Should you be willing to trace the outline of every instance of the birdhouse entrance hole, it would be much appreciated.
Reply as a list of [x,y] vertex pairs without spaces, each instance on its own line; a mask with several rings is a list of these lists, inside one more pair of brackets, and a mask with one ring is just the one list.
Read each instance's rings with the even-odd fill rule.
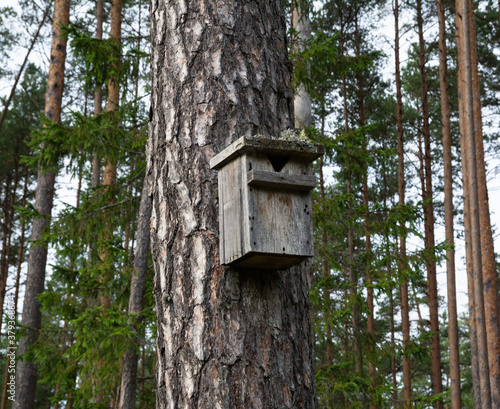
[[275,172],[280,172],[286,164],[290,158],[290,156],[284,156],[266,155],[273,168]]

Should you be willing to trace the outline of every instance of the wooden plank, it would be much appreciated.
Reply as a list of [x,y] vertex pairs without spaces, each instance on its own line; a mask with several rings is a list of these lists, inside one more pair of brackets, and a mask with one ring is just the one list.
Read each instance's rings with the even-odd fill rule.
[[288,174],[268,171],[256,170],[254,169],[247,172],[247,181],[248,185],[275,188],[281,188],[290,190],[311,191],[316,185],[316,178],[312,175]]
[[311,162],[321,156],[324,152],[324,146],[300,140],[294,141],[279,139],[274,139],[260,136],[245,136],[240,138],[211,159],[210,166],[213,169],[221,169],[227,163],[236,157],[248,151],[260,152],[272,155],[276,155],[298,157],[302,158],[306,161]]

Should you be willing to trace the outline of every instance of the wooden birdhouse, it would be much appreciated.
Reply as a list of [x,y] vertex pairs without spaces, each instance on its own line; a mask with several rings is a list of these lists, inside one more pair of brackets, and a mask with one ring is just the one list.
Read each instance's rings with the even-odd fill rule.
[[244,137],[237,140],[213,158],[210,163],[211,168],[218,170],[220,253],[221,263],[246,267],[266,269],[284,269],[296,264],[313,255],[313,238],[311,192],[316,183],[310,163],[324,153],[323,146],[298,139],[272,139],[260,136]]

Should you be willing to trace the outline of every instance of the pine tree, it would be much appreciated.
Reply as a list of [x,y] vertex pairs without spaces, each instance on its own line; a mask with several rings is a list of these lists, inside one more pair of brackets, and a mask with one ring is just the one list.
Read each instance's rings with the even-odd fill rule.
[[[181,405],[227,408],[277,406],[316,407],[306,265],[272,273],[255,270],[244,272],[220,266],[218,256],[218,235],[215,173],[208,168],[210,158],[240,136],[259,134],[277,137],[282,130],[293,126],[292,94],[290,88],[290,70],[286,56],[284,8],[282,1],[242,3],[217,1],[214,8],[203,7],[202,3],[164,3],[152,6],[152,32],[153,102],[150,125],[152,146],[148,160],[153,175],[152,252],[156,274],[155,291],[158,322],[157,408]],[[167,67],[170,73],[166,78],[163,73]]]
[[[38,295],[44,291],[45,272],[47,256],[47,244],[42,242],[47,231],[52,209],[56,172],[54,168],[56,164],[52,163],[49,169],[39,169],[37,183],[35,208],[39,214],[33,221],[31,239],[33,246],[30,251],[28,265],[28,272],[23,306],[22,325],[27,331],[20,341],[18,351],[19,355],[25,353],[29,345],[35,343],[41,324],[41,316],[40,305],[37,299]],[[70,4],[69,0],[57,0],[54,6],[53,33],[51,51],[51,59],[47,84],[45,108],[45,116],[54,123],[60,122],[64,74],[64,67],[66,56],[66,40],[62,37],[61,25],[68,25]],[[16,390],[17,398],[14,402],[13,409],[26,409],[34,407],[37,373],[37,369],[34,362],[20,360],[17,365],[16,376]]]

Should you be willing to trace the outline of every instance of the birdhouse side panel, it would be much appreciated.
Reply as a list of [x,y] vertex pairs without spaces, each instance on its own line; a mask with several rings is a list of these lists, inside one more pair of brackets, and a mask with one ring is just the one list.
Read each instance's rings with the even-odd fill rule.
[[245,195],[244,164],[241,157],[240,157],[225,165],[218,173],[219,195],[219,216],[221,264],[229,264],[247,253],[249,237],[247,231],[248,229],[247,224],[248,214]]

